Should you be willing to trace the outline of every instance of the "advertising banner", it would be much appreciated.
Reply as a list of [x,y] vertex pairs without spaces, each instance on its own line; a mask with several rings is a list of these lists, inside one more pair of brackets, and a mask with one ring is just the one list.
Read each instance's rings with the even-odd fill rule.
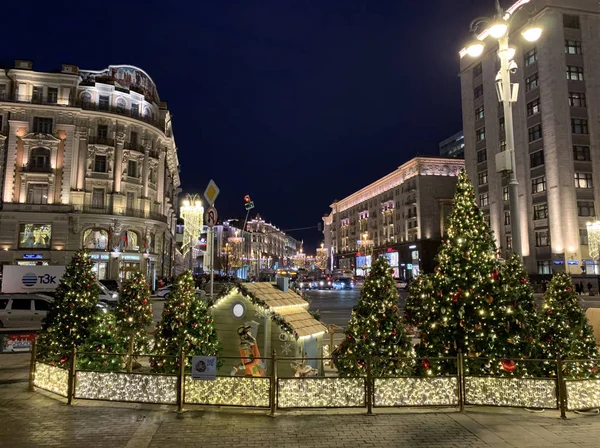
[[65,271],[65,266],[19,266],[7,265],[3,267],[2,284],[2,293],[23,293],[50,292],[56,290]]

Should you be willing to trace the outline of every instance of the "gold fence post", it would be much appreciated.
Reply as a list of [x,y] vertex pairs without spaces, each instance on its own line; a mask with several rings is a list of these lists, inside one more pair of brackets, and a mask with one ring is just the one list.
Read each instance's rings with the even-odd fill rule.
[[185,397],[185,357],[183,349],[181,349],[179,355],[179,367],[177,385],[177,396],[178,412],[183,412],[184,408],[183,409]]
[[75,391],[76,367],[76,354],[77,350],[75,344],[72,349],[68,375],[67,405],[71,405],[74,397]]
[[30,366],[29,375],[29,391],[34,392],[35,371],[36,367],[37,347],[37,334],[33,340],[31,352]]
[[373,416],[373,386],[372,382],[373,382],[371,366],[371,357],[369,356],[366,361],[367,371],[367,377],[366,379],[367,383],[366,387],[367,397],[367,415]]
[[457,356],[458,389],[459,409],[460,412],[464,412],[465,397],[464,376],[464,357],[463,353],[459,349]]
[[330,340],[329,356],[330,358],[329,363],[329,367],[333,369],[334,364],[333,361],[332,354],[334,350],[334,343],[335,327],[332,325],[329,326]]
[[270,411],[269,415],[274,418],[277,405],[277,357],[276,352],[274,349],[272,352],[272,366],[270,378]]
[[557,390],[559,402],[560,415],[562,419],[566,419],[566,410],[567,406],[566,399],[566,384],[563,377],[563,367],[562,360],[559,356],[557,359]]

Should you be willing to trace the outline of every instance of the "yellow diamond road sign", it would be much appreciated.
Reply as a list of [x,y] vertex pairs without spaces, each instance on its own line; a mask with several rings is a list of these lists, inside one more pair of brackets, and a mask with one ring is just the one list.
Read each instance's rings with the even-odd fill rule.
[[211,179],[204,193],[204,196],[207,201],[209,205],[213,205],[215,203],[216,199],[218,196],[220,191],[215,182]]

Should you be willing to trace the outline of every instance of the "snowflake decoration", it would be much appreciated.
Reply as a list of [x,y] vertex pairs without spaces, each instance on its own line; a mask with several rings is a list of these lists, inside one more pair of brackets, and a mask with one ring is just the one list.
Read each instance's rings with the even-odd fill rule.
[[290,342],[286,342],[282,344],[281,349],[281,353],[284,355],[290,355],[292,351],[292,345]]

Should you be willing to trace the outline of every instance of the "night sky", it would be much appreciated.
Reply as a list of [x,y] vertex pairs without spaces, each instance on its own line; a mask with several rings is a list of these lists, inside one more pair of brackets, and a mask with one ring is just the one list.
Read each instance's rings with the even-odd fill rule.
[[[317,225],[334,199],[341,199],[386,174],[417,154],[435,155],[439,141],[462,129],[458,52],[468,37],[468,25],[475,16],[493,13],[493,0],[296,0],[154,1],[52,2],[32,0],[25,11],[19,2],[4,3],[2,63],[9,69],[17,58],[34,60],[34,70],[47,71],[69,62],[83,69],[102,69],[111,64],[131,64],[143,69],[155,80],[161,100],[168,102],[179,152],[183,192],[201,193],[212,177],[222,190],[216,204],[221,217],[244,216],[243,196],[250,193],[261,216],[283,229]],[[292,233],[312,251],[322,237],[316,229]]]

